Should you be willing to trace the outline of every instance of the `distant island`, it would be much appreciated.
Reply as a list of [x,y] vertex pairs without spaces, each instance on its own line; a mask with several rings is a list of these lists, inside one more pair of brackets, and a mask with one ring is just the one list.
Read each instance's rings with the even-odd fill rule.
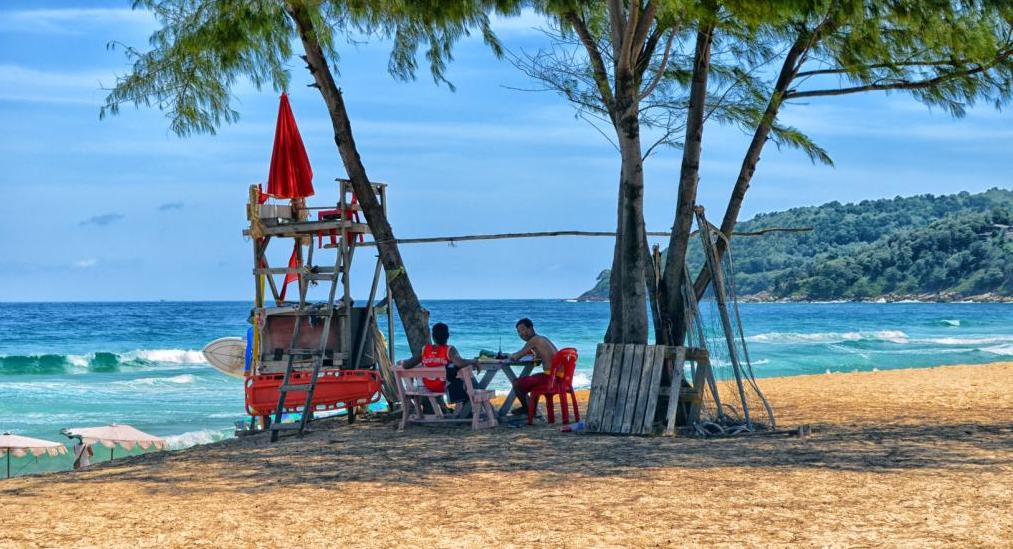
[[[829,301],[833,300],[940,301],[1013,301],[1013,191],[995,188],[976,194],[966,192],[942,196],[924,195],[842,204],[836,201],[813,207],[803,207],[759,215],[738,225],[738,231],[754,231],[776,227],[811,227],[813,231],[798,233],[771,233],[761,236],[732,239],[737,291],[744,301]],[[582,301],[608,300],[609,270],[600,272],[595,287],[578,297]],[[688,255],[695,274],[704,261],[697,242]]]

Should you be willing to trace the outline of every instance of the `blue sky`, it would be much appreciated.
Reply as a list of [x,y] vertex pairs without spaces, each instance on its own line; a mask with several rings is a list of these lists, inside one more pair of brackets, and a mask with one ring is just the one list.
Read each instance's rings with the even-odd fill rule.
[[[14,0],[0,5],[0,157],[5,165],[0,174],[0,280],[6,301],[250,299],[250,245],[241,235],[247,186],[267,179],[278,94],[243,84],[235,89],[241,120],[214,135],[178,139],[158,110],[125,108],[121,115],[99,121],[98,112],[108,86],[129,68],[122,54],[105,47],[112,40],[143,47],[156,24],[147,14],[130,11],[128,2],[31,2]],[[361,155],[371,179],[390,183],[391,218],[397,237],[563,229],[614,230],[618,158],[612,147],[555,94],[517,91],[533,84],[508,62],[496,60],[479,39],[460,42],[448,74],[458,91],[435,86],[424,72],[412,83],[397,82],[386,75],[386,44],[343,47],[341,80]],[[826,202],[1012,187],[1013,121],[1008,113],[981,106],[959,121],[926,108],[902,94],[820,99],[786,108],[782,119],[807,132],[832,153],[837,168],[811,165],[802,153],[766,148],[742,215]],[[611,263],[610,239],[543,239],[403,247],[402,252],[421,298],[559,298],[575,296],[592,285],[598,272]],[[292,62],[291,101],[314,167],[318,201],[334,201],[333,178],[343,176],[323,104],[299,62]],[[748,140],[736,129],[710,126],[706,128],[699,201],[718,219]],[[665,149],[647,160],[645,214],[649,231],[672,225],[680,152]],[[498,22],[498,34],[509,49],[536,48],[542,39],[535,16]],[[363,297],[374,265],[369,253],[358,254],[353,288]]]

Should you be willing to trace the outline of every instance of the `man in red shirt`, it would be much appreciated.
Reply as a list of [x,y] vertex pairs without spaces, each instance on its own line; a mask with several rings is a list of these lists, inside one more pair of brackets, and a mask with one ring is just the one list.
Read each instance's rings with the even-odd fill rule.
[[479,362],[474,359],[463,359],[454,346],[448,344],[450,334],[448,326],[443,323],[435,323],[431,331],[434,344],[427,344],[420,355],[399,362],[400,366],[410,369],[420,364],[424,367],[447,367],[447,381],[440,379],[426,378],[422,379],[424,386],[431,391],[439,393],[449,392],[450,401],[455,403],[467,401],[468,397],[463,380],[457,378],[457,369],[469,366],[478,366]]

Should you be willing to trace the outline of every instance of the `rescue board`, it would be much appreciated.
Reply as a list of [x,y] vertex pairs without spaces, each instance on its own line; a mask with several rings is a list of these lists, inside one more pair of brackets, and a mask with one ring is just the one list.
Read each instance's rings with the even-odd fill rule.
[[246,343],[245,338],[237,337],[224,337],[212,341],[203,348],[202,353],[212,367],[231,377],[244,379],[245,355]]

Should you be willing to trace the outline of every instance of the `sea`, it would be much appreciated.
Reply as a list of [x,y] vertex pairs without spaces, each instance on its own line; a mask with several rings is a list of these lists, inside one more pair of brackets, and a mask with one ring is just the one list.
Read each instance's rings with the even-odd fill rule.
[[[234,437],[235,423],[245,420],[243,382],[221,374],[206,363],[200,351],[205,344],[220,337],[246,335],[250,302],[137,302],[129,303],[0,303],[0,431],[64,442],[62,429],[124,423],[167,439],[170,450]],[[924,367],[951,364],[980,364],[1013,359],[1013,303],[743,303],[739,308],[753,371],[757,378]],[[433,321],[450,325],[451,341],[464,356],[477,356],[480,350],[513,352],[523,346],[513,327],[519,318],[532,318],[538,332],[551,338],[559,347],[572,346],[580,351],[575,385],[589,386],[595,350],[608,324],[609,303],[566,300],[449,300],[425,302]],[[68,469],[72,461],[68,456],[11,458],[11,475]],[[714,306],[702,305],[705,326],[715,337],[718,324]],[[395,333],[396,358],[408,357],[408,345],[399,331]],[[110,450],[97,446],[94,461],[109,459]],[[141,452],[114,448],[113,458]],[[502,392],[507,388],[501,377],[492,386]],[[0,458],[0,479],[5,475],[5,460]]]

